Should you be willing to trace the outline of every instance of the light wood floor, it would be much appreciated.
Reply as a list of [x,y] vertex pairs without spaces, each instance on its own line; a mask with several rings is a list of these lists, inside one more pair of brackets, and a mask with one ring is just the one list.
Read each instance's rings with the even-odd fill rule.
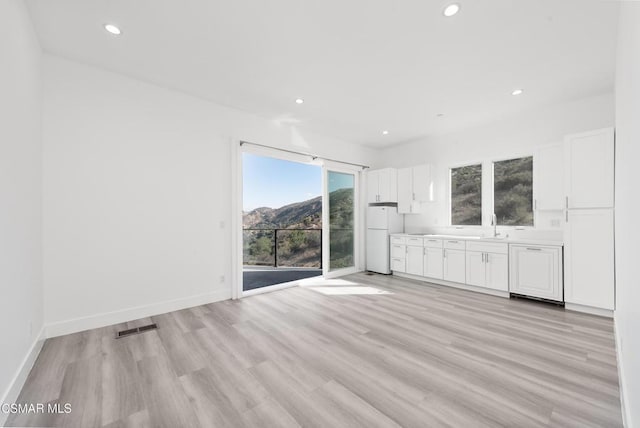
[[612,320],[570,312],[543,304],[495,297],[396,278],[359,274],[344,278],[359,286],[377,287],[392,294],[326,295],[309,288],[293,288],[233,301],[222,302],[153,317],[159,330],[115,340],[115,332],[137,323],[109,327],[47,340],[19,398],[21,402],[72,403],[71,414],[11,416],[9,426],[130,427],[240,427],[244,426],[383,427],[499,427],[611,427],[622,426]]

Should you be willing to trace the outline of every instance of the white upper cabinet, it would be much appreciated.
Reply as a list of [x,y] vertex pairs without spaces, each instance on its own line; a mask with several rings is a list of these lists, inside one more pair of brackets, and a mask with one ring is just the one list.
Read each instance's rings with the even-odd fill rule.
[[567,209],[611,208],[614,204],[614,130],[610,128],[585,133],[572,135],[565,137],[565,203]]
[[563,148],[561,144],[540,148],[534,161],[535,178],[534,180],[535,192],[534,210],[563,210],[565,207],[563,177],[564,162],[563,153]]
[[425,164],[413,167],[398,169],[398,212],[404,214],[419,213],[421,210],[421,203],[430,200],[431,180],[430,166]]
[[412,181],[412,168],[403,168],[398,170],[398,213],[404,214],[413,212]]
[[383,169],[369,171],[367,175],[367,203],[393,202],[398,202],[397,189],[397,170],[392,168],[387,168]]
[[414,200],[422,202],[430,201],[431,175],[431,169],[429,164],[412,167],[412,178],[413,196]]

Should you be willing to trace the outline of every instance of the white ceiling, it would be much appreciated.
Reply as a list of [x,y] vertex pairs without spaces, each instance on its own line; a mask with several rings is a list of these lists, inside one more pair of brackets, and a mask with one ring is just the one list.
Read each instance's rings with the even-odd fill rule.
[[[444,0],[27,0],[35,25],[45,51],[189,93],[274,120],[290,121],[311,131],[379,148],[422,136],[452,132],[540,106],[576,99],[610,90],[613,86],[618,9],[617,2],[593,0],[459,0],[461,12],[453,18],[443,18]],[[107,21],[119,25],[124,33],[119,38],[108,34],[102,27]],[[514,98],[510,91],[524,87],[525,94]],[[304,97],[305,103],[297,106],[294,99]]]

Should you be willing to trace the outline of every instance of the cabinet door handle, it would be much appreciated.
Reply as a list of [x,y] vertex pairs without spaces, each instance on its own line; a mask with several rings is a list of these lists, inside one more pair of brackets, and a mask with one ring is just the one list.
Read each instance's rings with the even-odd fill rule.
[[485,254],[483,253],[481,253],[482,261],[483,264],[484,262],[484,258]]
[[412,193],[412,200],[416,201],[415,200],[416,198],[415,197],[415,193]]
[[526,249],[529,251],[541,251],[541,248],[537,248],[527,247]]
[[568,215],[569,211],[567,209],[565,212],[565,220],[567,224],[568,222]]
[[537,210],[537,199],[534,199],[534,210]]
[[569,207],[569,199],[567,195],[565,198],[565,204],[567,210]]
[[489,264],[489,255],[490,254],[486,253],[485,258],[485,263],[488,264]]
[[457,241],[449,241],[447,242],[456,244],[459,242]]
[[426,256],[426,248],[423,247],[423,256]]

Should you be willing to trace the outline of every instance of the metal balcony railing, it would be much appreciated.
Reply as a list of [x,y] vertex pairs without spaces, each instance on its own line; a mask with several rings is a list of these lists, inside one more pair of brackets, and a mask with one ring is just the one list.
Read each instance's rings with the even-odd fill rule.
[[304,268],[322,268],[322,229],[289,229],[275,228],[271,229],[261,228],[244,228],[243,233],[243,263],[247,266],[297,267]]

